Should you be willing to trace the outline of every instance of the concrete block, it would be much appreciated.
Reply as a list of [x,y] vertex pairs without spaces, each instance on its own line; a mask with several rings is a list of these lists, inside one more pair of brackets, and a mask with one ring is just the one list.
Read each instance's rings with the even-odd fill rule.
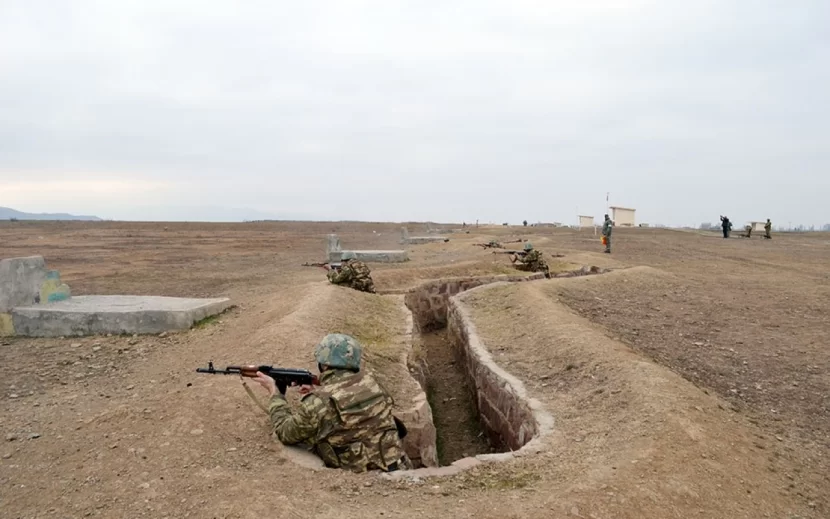
[[384,263],[392,263],[405,262],[409,260],[408,253],[404,250],[352,250],[358,260],[365,262]]
[[12,317],[9,313],[0,313],[0,337],[6,337],[15,335]]
[[32,256],[34,257],[12,258],[0,260],[0,312],[5,313],[15,306],[36,304],[40,302],[40,289],[46,279],[47,273],[43,256]]
[[335,234],[329,234],[327,238],[326,252],[326,256],[329,262],[337,263],[341,261],[341,245],[339,237]]
[[[420,236],[412,237],[410,236],[406,227],[401,227],[401,244],[421,244],[437,242],[448,242],[450,238],[446,238],[442,236]],[[427,232],[433,232],[432,230]]]
[[167,331],[188,329],[196,322],[206,317],[220,313],[232,305],[229,299],[195,299],[147,296],[77,296],[66,300],[35,306],[16,307],[11,312],[14,330],[19,335],[37,337],[77,336],[112,333],[117,334],[154,334]]
[[406,243],[411,244],[421,244],[441,242],[448,242],[450,238],[446,238],[442,236],[415,236],[408,238]]

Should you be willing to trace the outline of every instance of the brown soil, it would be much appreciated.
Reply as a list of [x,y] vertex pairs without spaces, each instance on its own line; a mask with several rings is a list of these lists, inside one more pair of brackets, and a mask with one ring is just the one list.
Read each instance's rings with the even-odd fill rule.
[[150,294],[180,296],[229,296],[240,306],[201,328],[160,337],[93,337],[81,339],[0,339],[0,363],[7,368],[0,384],[0,509],[3,517],[259,517],[264,515],[334,517],[478,517],[689,518],[828,517],[828,396],[830,389],[827,353],[830,239],[825,234],[775,236],[773,240],[723,240],[707,234],[640,229],[615,231],[614,255],[600,255],[601,246],[593,234],[551,229],[484,228],[450,236],[451,242],[410,247],[412,261],[402,265],[371,265],[379,290],[399,291],[447,270],[453,275],[509,269],[508,260],[470,244],[517,233],[547,253],[563,252],[567,263],[615,268],[649,264],[651,271],[536,282],[481,292],[476,322],[495,358],[549,408],[557,423],[546,454],[505,464],[482,466],[456,477],[422,483],[395,483],[337,471],[310,472],[290,463],[267,434],[267,424],[234,379],[193,373],[209,360],[221,363],[264,362],[313,369],[310,353],[314,342],[331,330],[355,334],[368,343],[370,367],[402,402],[417,389],[400,364],[404,326],[402,302],[393,296],[366,295],[327,285],[322,270],[300,267],[301,262],[323,260],[326,233],[337,232],[346,247],[397,250],[400,224],[309,223],[195,224],[1,222],[0,258],[42,254],[77,294]]
[[465,457],[483,453],[495,452],[490,447],[481,426],[471,392],[465,377],[460,370],[456,368],[456,363],[448,337],[447,330],[443,329],[421,334],[419,338],[421,350],[425,352],[428,368],[427,385],[427,393],[433,414],[433,419],[437,432],[437,448],[439,463],[443,466]]

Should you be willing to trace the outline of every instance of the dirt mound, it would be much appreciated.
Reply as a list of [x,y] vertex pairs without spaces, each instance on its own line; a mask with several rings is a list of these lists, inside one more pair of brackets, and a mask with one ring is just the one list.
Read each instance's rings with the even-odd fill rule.
[[791,479],[785,488],[816,504],[819,510],[830,510],[827,492],[830,463],[825,454],[830,441],[830,416],[827,396],[830,389],[827,358],[820,332],[823,320],[816,313],[809,326],[795,318],[812,314],[821,305],[818,298],[798,286],[777,286],[773,294],[762,292],[763,287],[776,281],[767,279],[760,284],[741,279],[742,292],[755,293],[754,297],[736,296],[734,290],[713,290],[706,282],[639,268],[598,277],[585,283],[563,283],[557,286],[556,295],[571,308],[603,326],[606,334],[622,341],[702,388],[716,393],[762,428],[764,437],[775,438],[778,447],[769,464],[770,470],[787,473]]
[[[277,442],[269,440],[267,421],[232,377],[195,374],[195,368],[213,359],[216,365],[262,363],[313,369],[312,346],[327,332],[351,333],[366,345],[367,365],[395,396],[398,407],[407,407],[419,386],[408,375],[401,358],[407,346],[405,309],[402,299],[366,294],[320,282],[247,303],[245,311],[228,314],[185,333],[163,337],[87,338],[82,340],[10,341],[2,350],[3,365],[19,365],[14,359],[30,356],[26,346],[38,344],[50,351],[57,350],[69,359],[79,356],[90,365],[80,378],[56,378],[53,383],[32,386],[32,392],[1,401],[6,439],[0,471],[0,502],[6,514],[24,514],[37,502],[40,508],[80,516],[122,517],[203,516],[205,497],[221,487],[223,499],[213,500],[210,517],[254,517],[257,506],[249,507],[240,516],[234,496],[273,491],[275,481],[287,488],[308,488],[310,481],[297,474],[306,470],[291,463]],[[340,471],[325,471],[315,482],[329,486],[350,476]],[[28,376],[41,378],[36,365],[31,368]],[[129,351],[122,353],[110,348],[123,346]],[[285,484],[290,474],[295,482]]]
[[[560,285],[602,282],[603,275],[567,280],[519,284],[472,292],[463,298],[485,343],[499,364],[521,379],[533,395],[544,403],[556,419],[556,432],[549,441],[550,467],[538,467],[537,489],[556,495],[565,508],[571,504],[584,514],[599,517],[759,517],[766,513],[783,518],[794,513],[809,514],[812,510],[804,500],[779,492],[790,484],[787,476],[770,470],[769,455],[779,449],[778,443],[730,409],[729,403],[704,393],[681,377],[645,359],[557,302]],[[646,268],[612,274],[618,284],[645,278],[657,282],[668,277]],[[530,461],[521,461],[509,470],[517,470]],[[594,490],[605,489],[605,495],[598,499]]]

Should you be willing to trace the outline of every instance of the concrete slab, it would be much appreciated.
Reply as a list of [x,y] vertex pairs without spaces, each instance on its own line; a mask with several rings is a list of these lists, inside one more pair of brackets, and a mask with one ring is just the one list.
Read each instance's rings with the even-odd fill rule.
[[152,334],[175,330],[185,330],[201,319],[220,313],[232,305],[228,298],[197,299],[151,296],[74,296],[67,300],[34,306],[15,307],[11,312],[14,330],[17,335],[39,337],[78,336],[98,334]]
[[407,244],[420,244],[440,242],[448,242],[450,238],[446,238],[442,236],[412,236],[407,239]]
[[410,236],[406,227],[401,227],[401,244],[421,244],[437,242],[448,242],[450,239],[442,236],[418,236],[412,237]]
[[384,263],[390,263],[405,262],[409,260],[407,251],[403,250],[352,250],[358,260],[365,262]]

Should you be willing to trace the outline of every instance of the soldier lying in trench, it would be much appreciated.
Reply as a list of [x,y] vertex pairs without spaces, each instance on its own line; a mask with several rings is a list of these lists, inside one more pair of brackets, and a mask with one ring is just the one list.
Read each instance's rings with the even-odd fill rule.
[[530,242],[526,242],[523,248],[524,252],[520,260],[518,254],[511,255],[511,261],[516,269],[524,271],[535,272],[543,272],[547,278],[550,278],[549,268],[545,261],[542,257],[542,253],[534,248]]
[[323,267],[328,270],[327,277],[331,283],[339,285],[344,285],[357,290],[375,294],[375,289],[370,270],[366,264],[356,259],[355,253],[351,251],[347,251],[342,254],[342,264],[340,269],[333,269],[327,265]]

